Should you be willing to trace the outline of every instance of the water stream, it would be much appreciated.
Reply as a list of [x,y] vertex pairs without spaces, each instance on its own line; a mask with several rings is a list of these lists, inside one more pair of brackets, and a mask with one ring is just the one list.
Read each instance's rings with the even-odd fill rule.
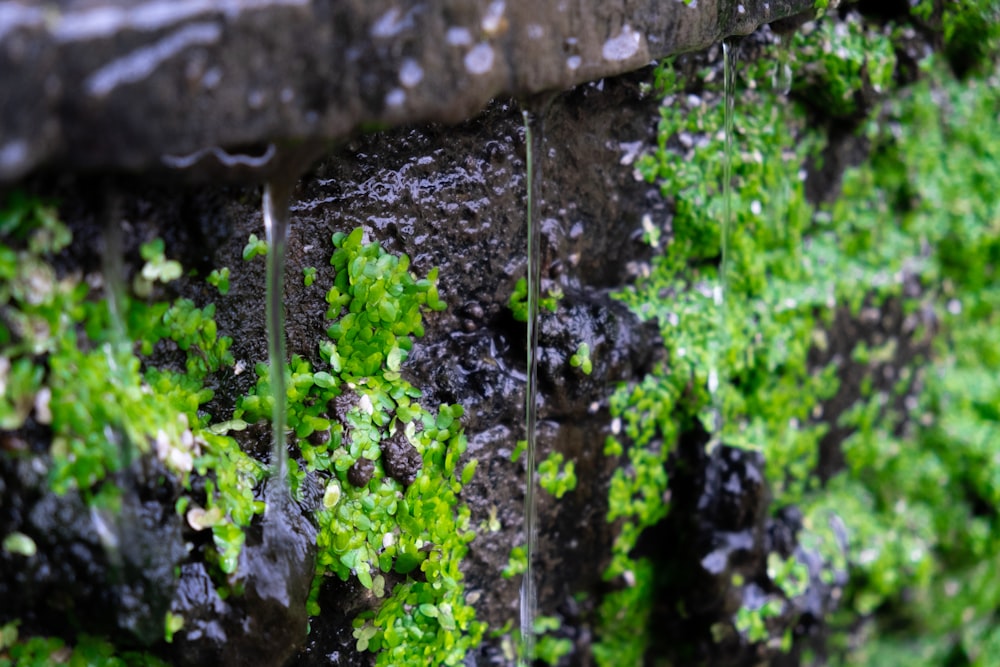
[[[102,273],[104,282],[103,287],[109,315],[109,339],[103,346],[109,369],[108,382],[124,385],[126,369],[124,367],[131,355],[131,345],[125,324],[125,286],[124,281],[125,271],[123,259],[124,255],[121,224],[117,197],[109,194],[105,205],[107,217],[104,224],[103,241]],[[135,457],[131,441],[118,429],[113,429],[110,425],[105,428],[106,436],[119,444],[121,469],[126,476],[130,474],[131,465]]]
[[535,585],[534,556],[537,550],[537,502],[535,486],[537,400],[538,326],[538,307],[540,295],[541,266],[540,249],[541,238],[538,208],[542,182],[542,171],[537,159],[542,156],[544,135],[544,108],[540,110],[523,110],[526,150],[527,209],[527,254],[528,260],[527,283],[527,382],[525,404],[526,469],[525,482],[524,526],[526,545],[526,569],[523,576],[520,594],[520,615],[521,647],[518,660],[519,667],[531,665],[535,647],[534,622],[537,611],[537,595]]
[[722,194],[723,200],[723,216],[721,226],[721,259],[718,286],[713,295],[719,313],[718,318],[719,335],[715,344],[715,352],[708,378],[708,387],[712,400],[712,411],[714,416],[713,445],[721,441],[723,428],[724,401],[720,390],[726,382],[723,358],[725,354],[729,319],[728,299],[731,288],[732,255],[731,240],[734,224],[732,206],[733,124],[736,71],[739,55],[739,43],[728,37],[723,43],[724,65],[724,142]]
[[790,62],[792,58],[791,50],[792,34],[780,35],[777,36],[774,69],[772,76],[772,86],[775,93],[784,96],[788,95],[791,89],[793,77],[792,69]]
[[270,385],[273,399],[272,416],[272,444],[271,475],[267,492],[268,512],[274,506],[285,503],[288,498],[288,458],[285,438],[287,382],[286,373],[286,347],[283,304],[284,288],[285,258],[289,224],[289,204],[298,178],[285,176],[271,178],[265,185],[262,202],[266,236],[268,244],[266,278],[266,319],[270,373]]

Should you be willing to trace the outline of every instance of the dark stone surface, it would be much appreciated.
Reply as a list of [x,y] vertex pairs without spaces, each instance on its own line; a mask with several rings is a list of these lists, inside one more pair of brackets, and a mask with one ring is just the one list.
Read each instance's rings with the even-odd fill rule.
[[135,168],[200,163],[205,167],[232,166],[243,175],[259,164],[276,169],[265,148],[243,155],[239,147],[282,140],[308,139],[321,142],[346,137],[359,128],[429,121],[457,122],[477,114],[494,96],[525,96],[631,71],[665,55],[704,48],[731,34],[746,34],[761,24],[811,10],[814,0],[701,0],[688,6],[681,0],[567,0],[544,2],[525,0],[428,0],[410,3],[380,0],[65,0],[43,5],[15,0],[3,0],[0,13],[0,182],[13,180],[44,164],[61,170],[94,167]]
[[284,665],[306,642],[308,627],[306,603],[315,571],[316,529],[296,504],[287,499],[283,501],[271,498],[263,519],[248,529],[246,545],[240,555],[239,568],[229,582],[243,594],[232,595],[224,602],[202,562],[189,562],[182,567],[177,592],[170,609],[185,619],[184,627],[177,633],[167,651],[176,665]]
[[[697,428],[683,435],[677,451],[671,456],[670,475],[671,512],[665,520],[644,532],[633,554],[652,559],[657,566],[657,594],[651,626],[655,628],[650,654],[670,656],[675,664],[728,667],[766,665],[799,665],[803,646],[814,641],[821,645],[825,630],[824,619],[836,608],[847,579],[846,572],[836,570],[830,579],[831,564],[797,543],[802,524],[801,513],[792,505],[771,515],[771,497],[764,475],[764,459],[760,453],[721,445],[706,450],[708,435]],[[768,555],[793,556],[807,568],[808,580],[800,593],[790,598],[774,583],[768,572]],[[781,602],[780,613],[766,620],[767,640],[750,641],[734,627],[733,617],[742,606],[754,610],[769,601]],[[781,640],[787,631],[794,641],[791,652],[782,651]]]
[[[495,534],[481,529],[464,563],[468,595],[478,596],[477,617],[497,628],[516,616],[518,580],[498,577],[521,534],[524,466],[508,458],[522,432],[524,393],[524,325],[513,320],[505,303],[524,270],[524,160],[520,109],[513,102],[494,102],[484,115],[457,127],[408,128],[356,140],[301,181],[293,203],[286,289],[289,353],[314,358],[328,324],[323,291],[332,281],[330,234],[362,225],[391,252],[408,252],[416,275],[440,266],[440,290],[449,310],[425,317],[426,337],[418,340],[402,372],[424,393],[423,404],[461,403],[471,457],[480,461],[475,477],[462,493],[476,527],[494,515],[502,526]],[[582,87],[557,99],[549,110],[542,165],[546,175],[540,210],[543,222],[543,270],[547,288],[559,286],[565,294],[557,314],[542,317],[543,361],[539,458],[557,450],[576,463],[578,490],[558,501],[541,494],[539,569],[547,573],[539,590],[543,613],[564,612],[578,624],[580,655],[587,655],[590,634],[580,634],[590,608],[572,599],[581,590],[599,591],[614,527],[606,522],[608,480],[617,463],[600,452],[609,428],[607,397],[616,381],[640,378],[660,347],[657,335],[607,295],[610,289],[627,282],[651,250],[641,240],[641,217],[662,207],[653,188],[634,179],[630,165],[621,163],[632,142],[653,141],[658,101],[639,90],[647,74]],[[266,358],[263,312],[264,261],[243,262],[241,251],[250,232],[262,234],[259,192],[246,188],[193,186],[66,176],[36,178],[28,188],[61,199],[60,213],[74,228],[75,242],[67,261],[97,271],[101,245],[98,222],[107,216],[105,190],[117,191],[127,264],[137,266],[139,244],[157,235],[165,238],[167,255],[196,270],[167,289],[201,303],[216,302],[219,333],[234,337],[233,354],[248,369]],[[172,608],[190,621],[176,637],[169,654],[180,664],[204,664],[258,654],[277,664],[300,645],[298,663],[368,665],[372,655],[355,652],[350,621],[372,603],[360,587],[331,578],[320,591],[321,617],[310,620],[311,632],[306,638],[294,614],[268,612],[266,591],[219,599],[199,554],[211,536],[186,530],[195,550],[183,566]],[[234,400],[253,386],[253,372],[220,374],[209,409],[217,420],[230,418]],[[254,527],[239,571],[284,579],[280,560],[262,550]],[[269,428],[253,425],[238,435],[245,450],[264,460],[269,457]],[[582,339],[584,335],[594,350],[594,371],[589,377],[563,364]],[[416,471],[411,456],[384,443],[386,465],[405,482]],[[203,282],[211,267],[231,267],[230,293],[224,297]],[[349,390],[326,406],[330,418],[339,421],[358,398]],[[476,657],[477,664],[503,663],[499,640],[488,640]],[[297,545],[305,544],[309,522],[299,518],[289,522]],[[304,289],[300,270],[316,266],[316,285]],[[309,583],[295,575],[289,585],[304,597]],[[274,630],[257,633],[258,617],[274,624]]]
[[359,458],[348,470],[347,476],[350,483],[356,487],[363,487],[367,485],[373,476],[374,470],[374,462],[365,458]]
[[116,478],[115,483],[123,488],[120,512],[91,508],[78,493],[72,491],[60,496],[49,492],[45,458],[0,455],[0,534],[22,533],[33,540],[38,551],[30,558],[0,549],[0,623],[20,617],[23,632],[68,633],[78,628],[93,633],[119,636],[125,645],[152,645],[162,638],[164,616],[177,587],[174,572],[186,556],[179,517],[172,510],[175,487],[163,488],[157,480],[166,472],[151,460]]
[[405,437],[402,433],[398,433],[380,442],[381,458],[384,469],[387,476],[399,482],[405,487],[413,483],[419,473],[422,466],[422,460],[418,451]]

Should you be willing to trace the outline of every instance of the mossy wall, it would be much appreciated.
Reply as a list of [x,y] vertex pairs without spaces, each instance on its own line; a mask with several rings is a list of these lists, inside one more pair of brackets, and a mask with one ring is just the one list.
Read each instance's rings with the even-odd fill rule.
[[[595,243],[559,222],[566,203],[588,201],[583,193],[547,194],[546,287],[553,307],[543,314],[544,436],[540,659],[549,664],[993,664],[998,536],[996,269],[1000,247],[1000,137],[996,2],[922,3],[910,8],[851,2],[780,40],[767,27],[740,43],[732,159],[732,227],[725,280],[720,275],[724,158],[722,73],[718,48],[661,63],[633,94],[636,108],[660,115],[653,140],[626,149],[618,169],[652,187],[646,215],[603,222],[614,236],[642,235],[637,248],[620,241],[603,265],[587,254]],[[184,249],[224,217],[249,217],[257,195],[231,191],[180,212],[212,218],[183,230],[131,221],[123,244],[130,284],[117,286],[94,256],[96,220],[118,208],[70,193],[68,205],[47,204],[62,186],[43,179],[23,187],[46,198],[5,193],[0,260],[4,587],[20,596],[1,609],[0,660],[15,664],[148,664],[155,658],[184,663],[274,641],[258,624],[246,638],[235,630],[261,585],[239,577],[255,557],[267,466],[268,369],[245,302],[260,288],[264,247],[247,235],[213,241],[210,260]],[[359,169],[357,200],[336,192],[335,167],[322,167],[303,184],[293,216],[319,218],[324,234],[299,236],[288,286],[294,356],[288,369],[293,491],[314,540],[315,566],[299,585],[312,624],[309,637],[286,640],[299,664],[452,664],[512,660],[519,544],[518,493],[487,488],[517,485],[517,372],[498,367],[516,357],[519,257],[493,245],[494,257],[475,257],[494,272],[470,295],[448,271],[447,253],[477,221],[491,235],[520,226],[488,210],[490,182],[523,187],[518,162],[496,147],[463,174],[441,169],[433,132],[392,137],[402,158],[378,156],[377,137],[359,141],[343,162]],[[423,237],[436,221],[377,218],[359,196],[401,208],[400,194],[369,177],[395,160],[399,176],[431,164],[440,180],[407,192],[420,216],[447,218],[461,200],[462,223]],[[55,562],[65,544],[82,544],[96,577],[69,602],[51,603],[40,563]],[[517,142],[516,109],[501,108],[443,141],[473,134]],[[209,582],[208,610],[179,605],[186,582]],[[586,551],[574,545],[569,512],[597,519]],[[114,542],[126,534],[157,541],[157,555]],[[69,519],[46,524],[29,513],[36,505],[60,509]],[[194,635],[214,633],[217,622],[229,633],[206,650]],[[571,125],[579,108],[567,102],[551,123]],[[613,332],[639,329],[638,319],[654,323],[660,337]],[[315,214],[322,196],[345,201],[334,213]],[[549,160],[569,159],[573,151],[553,141]],[[83,610],[103,605],[115,618],[87,619]],[[486,380],[445,380],[435,367]],[[587,88],[566,96],[587,103],[601,92]],[[123,219],[142,219],[142,205],[127,203]],[[120,602],[138,590],[143,603],[127,609]],[[645,139],[618,133],[622,145]]]

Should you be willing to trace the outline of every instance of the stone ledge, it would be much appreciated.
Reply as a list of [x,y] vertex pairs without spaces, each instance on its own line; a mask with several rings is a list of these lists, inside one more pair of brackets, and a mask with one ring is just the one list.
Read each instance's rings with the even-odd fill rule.
[[[759,25],[811,10],[814,0],[696,0],[689,5],[680,0],[432,0],[405,4],[379,0],[60,0],[51,7],[0,0],[0,182],[13,181],[40,167],[143,169],[164,164],[180,166],[196,162],[214,147],[261,145],[280,140],[337,140],[359,129],[432,121],[457,122],[478,113],[491,98],[503,95],[522,97],[626,72],[668,55],[707,47],[727,35],[748,33]],[[219,151],[212,158],[252,168],[267,157],[236,157]]]

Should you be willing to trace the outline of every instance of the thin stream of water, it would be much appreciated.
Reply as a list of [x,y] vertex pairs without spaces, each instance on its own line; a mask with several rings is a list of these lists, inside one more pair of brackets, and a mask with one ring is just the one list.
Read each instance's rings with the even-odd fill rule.
[[776,56],[774,66],[774,71],[772,77],[772,85],[774,92],[783,96],[787,96],[791,89],[793,77],[792,69],[790,63],[791,57],[791,47],[792,35],[777,35]]
[[732,207],[733,125],[736,71],[738,60],[738,42],[728,37],[723,43],[724,65],[724,126],[725,140],[723,162],[723,215],[721,233],[721,263],[719,271],[719,285],[714,294],[715,302],[719,312],[718,323],[720,329],[713,366],[709,373],[708,388],[712,397],[714,417],[714,441],[719,442],[722,436],[724,407],[720,390],[725,382],[723,357],[725,350],[729,321],[728,303],[731,286],[732,256],[731,239],[734,225]]
[[270,373],[270,383],[273,400],[272,417],[272,443],[271,478],[268,490],[268,512],[271,506],[288,499],[288,461],[285,437],[286,421],[286,397],[287,393],[285,328],[283,304],[284,288],[285,258],[289,224],[289,206],[296,178],[271,179],[265,185],[262,204],[266,236],[268,244],[266,280],[266,319]]
[[[131,353],[131,346],[124,321],[125,295],[122,231],[118,214],[118,201],[111,195],[106,206],[108,215],[103,234],[103,246],[102,269],[104,284],[104,291],[109,313],[109,331],[110,339],[104,347],[110,373],[109,381],[124,384],[125,365]],[[108,438],[119,442],[121,468],[127,476],[135,455],[130,439],[124,434],[106,425],[105,431]]]
[[535,586],[534,557],[537,550],[537,503],[535,487],[537,401],[538,313],[541,273],[540,249],[541,237],[538,215],[538,206],[542,180],[542,172],[535,160],[542,155],[544,111],[537,113],[525,109],[523,113],[526,148],[527,210],[527,252],[528,260],[527,283],[527,383],[525,403],[525,427],[526,431],[524,528],[526,543],[526,570],[523,575],[520,596],[520,614],[521,648],[518,659],[519,667],[532,665],[535,645],[534,622],[537,611],[537,595]]

